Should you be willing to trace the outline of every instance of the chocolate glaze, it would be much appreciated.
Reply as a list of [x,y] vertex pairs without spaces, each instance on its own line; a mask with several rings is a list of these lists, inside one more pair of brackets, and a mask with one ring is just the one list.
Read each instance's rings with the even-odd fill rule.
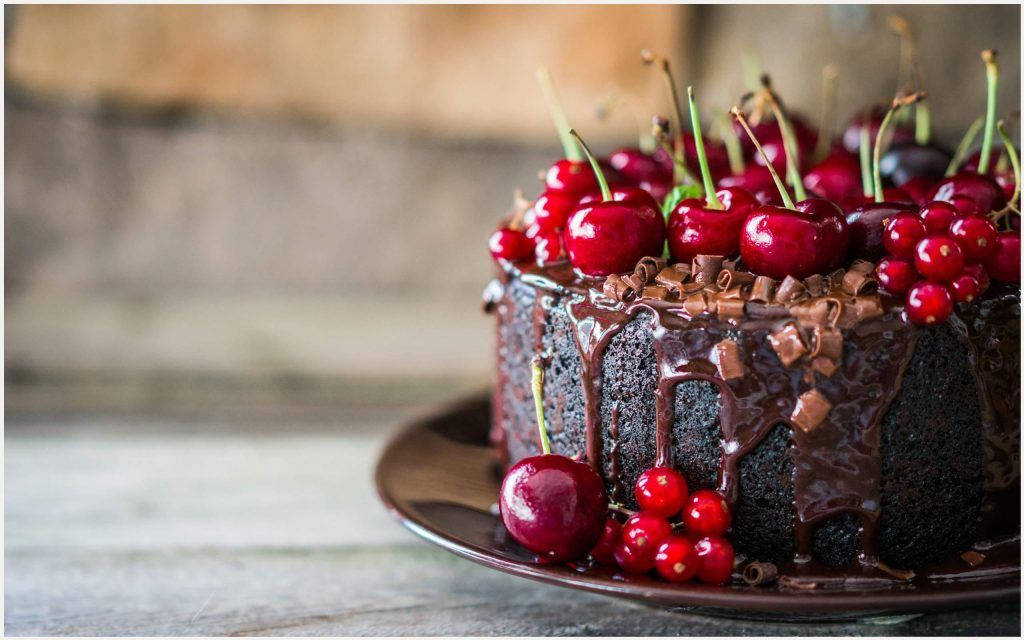
[[[566,263],[545,266],[504,264],[498,279],[487,288],[487,306],[498,314],[498,358],[528,361],[535,352],[551,357],[545,339],[555,305],[564,305],[579,358],[578,376],[584,396],[583,458],[607,478],[613,499],[620,500],[630,489],[621,482],[620,413],[628,408],[630,398],[602,411],[602,378],[616,373],[604,369],[604,349],[632,321],[650,322],[653,339],[654,461],[672,467],[676,385],[685,381],[704,381],[719,389],[721,449],[716,488],[734,505],[739,497],[739,463],[779,424],[789,425],[792,433],[794,534],[794,557],[780,569],[798,589],[801,581],[821,586],[836,580],[891,584],[893,580],[907,579],[896,569],[878,570],[877,524],[881,510],[879,444],[881,419],[899,391],[902,377],[913,355],[919,330],[901,318],[902,309],[894,298],[880,296],[882,314],[843,326],[843,356],[829,377],[805,367],[783,367],[767,337],[795,320],[785,306],[748,300],[743,317],[726,319],[710,313],[690,316],[680,301],[645,299],[615,302],[601,292],[602,281],[579,275]],[[1003,290],[976,304],[959,308],[951,323],[967,346],[982,401],[985,435],[985,506],[989,533],[1013,532],[1020,515],[1005,519],[1009,502],[1019,503],[1019,291]],[[811,563],[814,529],[822,522],[846,513],[859,523],[857,570],[823,571],[817,563]],[[814,388],[833,406],[822,422],[810,430],[797,427],[791,418],[798,396]],[[710,355],[715,344],[727,339],[737,342],[744,370],[742,376],[723,381]],[[514,316],[517,305],[526,305],[534,330],[529,354],[518,353],[502,328]],[[514,386],[499,378],[494,405],[494,443],[509,457],[506,433],[516,421],[501,395]],[[536,298],[516,300],[506,293],[512,278],[527,284]],[[608,416],[610,443],[602,443],[602,415]],[[562,395],[546,384],[545,405],[552,407],[552,395]],[[821,297],[833,300],[844,293],[824,291]],[[557,424],[551,432],[564,431],[567,425]],[[639,391],[632,404],[644,404]]]

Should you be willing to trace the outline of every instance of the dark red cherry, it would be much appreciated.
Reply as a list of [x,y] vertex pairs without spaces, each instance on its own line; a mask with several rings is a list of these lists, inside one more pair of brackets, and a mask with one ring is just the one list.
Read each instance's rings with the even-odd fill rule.
[[641,574],[649,571],[654,568],[655,557],[657,553],[657,546],[646,547],[641,550],[637,550],[621,541],[615,548],[613,552],[613,557],[616,565],[623,571],[627,573]]
[[653,554],[657,547],[671,532],[670,525],[664,516],[650,512],[641,511],[630,517],[622,527],[621,539],[624,544],[639,552],[649,552]]
[[805,188],[826,199],[836,202],[842,202],[862,194],[862,185],[859,164],[857,158],[843,151],[831,153],[823,162],[804,173],[803,180]]
[[[981,157],[981,150],[976,148],[967,158],[960,167],[961,170],[973,172],[977,173]],[[990,150],[988,167],[990,173],[997,164],[1002,151],[1000,148],[995,147]]]
[[673,583],[681,583],[689,581],[697,574],[701,567],[701,559],[697,552],[691,539],[685,536],[676,534],[666,539],[658,548],[654,563],[654,568],[661,577]]
[[542,230],[557,230],[564,229],[569,215],[578,205],[579,197],[572,193],[545,191],[524,214],[523,222],[527,236],[532,237]]
[[[566,159],[561,159],[552,165],[546,173],[545,182],[547,191],[567,193],[579,197],[599,190],[599,184],[593,170],[586,161],[573,161]],[[604,166],[605,177],[610,185],[625,184],[623,178],[613,168]]]
[[984,263],[987,273],[994,279],[1002,282],[1015,283],[1020,283],[1020,247],[1021,237],[1018,232],[1004,231],[997,234],[995,251],[988,257]]
[[951,294],[945,285],[925,280],[913,285],[908,292],[906,310],[908,318],[915,324],[927,326],[945,322],[951,314],[953,309],[953,302]]
[[[786,159],[782,141],[782,135],[780,125],[774,120],[766,120],[752,127],[753,134],[760,142],[773,165],[780,173],[784,173],[786,168]],[[807,124],[806,120],[797,114],[789,114],[789,121],[798,145],[800,158],[809,158],[817,143],[817,134],[815,129]],[[764,159],[755,151],[755,147],[740,125],[734,123],[734,129],[741,142],[745,155],[759,165],[764,166]]]
[[663,202],[667,196],[675,186],[673,179],[671,177],[661,180],[650,180],[640,182],[638,186],[649,193],[659,202]]
[[915,269],[925,277],[938,282],[948,282],[960,274],[964,266],[964,257],[960,246],[950,238],[946,236],[929,236],[919,241],[915,247],[914,252]]
[[725,209],[714,209],[709,207],[706,198],[692,198],[681,201],[670,214],[668,221],[668,246],[674,261],[689,262],[698,254],[732,256],[739,252],[740,232],[748,214],[759,204],[753,195],[745,190],[737,188],[720,188],[715,192]]
[[507,228],[503,228],[493,232],[488,241],[488,246],[493,259],[502,259],[512,261],[518,261],[530,257],[533,253],[533,242],[522,232]]
[[757,165],[748,165],[743,173],[724,177],[718,181],[718,188],[741,188],[751,193],[756,194],[759,192],[774,191],[775,187],[771,174],[766,167]]
[[905,259],[890,257],[884,257],[876,267],[876,274],[879,284],[883,290],[891,294],[901,294],[906,292],[920,277],[915,268],[911,259]]
[[947,233],[950,226],[956,218],[960,216],[959,211],[951,204],[947,202],[935,201],[931,201],[922,205],[919,211],[919,216],[923,223],[929,235],[941,235]]
[[951,155],[946,151],[934,145],[905,144],[900,146],[894,146],[881,156],[879,164],[880,176],[897,186],[901,186],[912,179],[923,178],[929,180],[936,181],[942,178],[951,159]]
[[[854,154],[858,153],[860,142],[860,131],[863,126],[867,126],[869,130],[869,139],[875,141],[879,127],[888,108],[880,105],[860,113],[853,118],[842,134],[842,145],[849,152]],[[914,131],[905,126],[895,126],[891,129],[893,133],[892,145],[897,146],[914,143]]]
[[725,533],[731,523],[731,515],[729,507],[722,496],[714,490],[702,489],[692,493],[683,511],[683,521],[688,532],[702,536],[719,536]]
[[980,283],[973,277],[966,274],[962,274],[949,283],[949,289],[954,302],[972,302],[980,293]]
[[643,512],[651,513],[666,517],[670,517],[678,514],[684,505],[688,496],[688,487],[685,477],[674,469],[666,467],[654,467],[643,472],[638,478],[635,485],[635,495],[638,503]]
[[565,235],[566,250],[573,265],[586,275],[600,276],[631,271],[641,257],[661,254],[665,239],[664,218],[652,196],[647,192],[637,189],[636,197],[618,201],[596,202],[581,205],[570,216]]
[[978,282],[979,286],[978,296],[979,296],[985,292],[990,285],[990,279],[984,266],[980,264],[969,264],[964,267],[963,273],[972,277]]
[[965,262],[976,263],[982,262],[995,251],[995,242],[998,231],[996,227],[988,217],[976,215],[958,217],[948,228],[948,235],[962,248]]
[[620,540],[621,528],[621,524],[613,518],[608,517],[605,522],[601,536],[597,543],[589,553],[597,563],[612,566],[616,564],[614,556],[614,551]]
[[588,465],[560,455],[549,454],[524,458],[509,469],[501,485],[499,500],[499,509],[502,520],[512,537],[524,547],[550,561],[563,561],[581,558],[593,548],[601,536],[607,516],[608,501],[603,481],[599,475]]
[[667,170],[660,158],[646,153],[636,148],[621,148],[608,155],[607,164],[617,171],[626,180],[633,186],[640,186],[642,182],[650,181],[671,180],[672,176],[672,168],[670,164]]
[[834,203],[818,198],[810,198],[796,204],[796,210],[767,205],[755,208],[744,223],[740,243],[740,252],[745,264],[755,273],[781,279],[789,275],[800,279],[816,273],[822,273],[836,267],[843,261],[849,240],[849,231],[841,210]]
[[539,265],[543,266],[564,259],[565,255],[562,239],[563,235],[561,231],[557,229],[551,229],[538,232],[533,238],[534,244],[534,254]]
[[697,579],[704,583],[718,585],[726,584],[731,579],[735,558],[735,550],[729,541],[721,537],[713,536],[703,538],[694,545],[695,550],[701,561],[701,566],[697,573]]
[[962,213],[977,213],[986,214],[992,211],[1001,210],[1006,204],[1006,199],[1002,188],[990,177],[971,172],[961,172],[951,177],[945,178],[934,186],[929,199],[950,202],[956,204],[955,197],[966,198],[974,202],[975,206],[973,210],[965,210],[958,206]]
[[890,255],[900,258],[912,258],[916,244],[927,234],[924,224],[913,212],[907,211],[896,215],[886,221],[883,234],[883,244]]
[[877,260],[886,252],[883,243],[884,221],[905,212],[916,213],[916,207],[905,203],[885,202],[869,202],[854,209],[846,215],[846,222],[849,228],[849,245],[848,256],[853,259],[860,258],[871,260]]
[[912,199],[915,204],[921,205],[928,201],[928,196],[935,184],[935,181],[924,177],[917,177],[909,180],[901,184],[900,188]]

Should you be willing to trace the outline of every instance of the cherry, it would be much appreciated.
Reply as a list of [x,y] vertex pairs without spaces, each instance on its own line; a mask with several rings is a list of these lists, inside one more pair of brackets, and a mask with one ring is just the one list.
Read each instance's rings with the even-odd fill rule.
[[[742,173],[724,177],[718,181],[719,188],[740,188],[754,194],[761,192],[770,190],[774,191],[774,183],[770,172],[766,167],[759,165],[750,165]],[[767,204],[767,202],[762,202],[762,204]]]
[[570,193],[554,191],[545,191],[525,213],[523,221],[527,236],[533,237],[541,231],[564,229],[569,215],[578,204],[579,197]]
[[637,148],[621,148],[608,155],[607,164],[619,173],[633,186],[640,186],[642,182],[657,181],[672,178],[671,157],[667,169],[663,161],[663,157],[668,155],[663,152],[660,157],[656,154],[648,154]]
[[985,267],[979,264],[969,264],[964,267],[963,273],[972,277],[979,283],[979,290],[977,295],[981,295],[987,290],[990,285],[990,279],[986,270]]
[[533,243],[523,232],[507,228],[502,228],[495,231],[488,240],[488,245],[491,255],[495,260],[502,259],[512,261],[518,261],[527,258],[533,254]]
[[627,546],[638,552],[650,552],[652,555],[661,541],[668,537],[671,532],[670,525],[665,517],[657,513],[641,511],[629,517],[622,528],[621,541]]
[[939,235],[947,233],[951,224],[960,214],[958,210],[951,204],[947,202],[937,201],[931,201],[922,205],[919,211],[919,216],[923,223],[928,234],[935,235]]
[[917,271],[926,277],[939,282],[949,282],[962,272],[964,264],[963,252],[958,244],[948,237],[942,236],[930,236],[919,241],[914,248],[914,260]]
[[[762,155],[756,152],[756,148],[749,139],[743,138],[744,131],[740,126],[735,126],[735,132],[740,138],[745,154],[757,164],[764,167],[769,162],[779,171],[783,172],[787,171],[786,156],[783,141],[783,134],[778,120],[763,121],[752,127],[753,134],[761,141],[766,153]],[[796,139],[801,157],[809,157],[817,143],[817,134],[811,126],[801,116],[794,114],[790,116],[789,121]]]
[[665,199],[675,186],[674,179],[670,177],[666,179],[643,181],[639,183],[638,187],[651,194],[657,202],[661,202]]
[[952,297],[947,287],[941,284],[925,280],[914,284],[908,292],[906,310],[908,318],[914,323],[920,325],[932,325],[941,323],[946,321],[952,313],[953,307]]
[[522,459],[506,472],[499,494],[499,511],[503,522],[512,538],[528,549],[551,561],[562,561],[580,558],[590,551],[601,537],[607,517],[608,499],[602,479],[590,466],[561,455],[552,455],[542,408],[543,370],[538,359],[534,359],[532,366],[532,386],[543,454]]
[[918,280],[919,276],[911,260],[891,257],[884,257],[876,267],[876,275],[881,288],[891,294],[901,294],[905,292]]
[[1020,283],[1020,251],[1021,237],[1019,232],[1004,231],[998,233],[995,241],[996,249],[984,262],[985,269],[992,278],[999,281],[1011,283]]
[[704,536],[718,536],[724,534],[731,524],[731,515],[730,510],[723,497],[717,492],[707,489],[701,489],[691,494],[683,511],[683,521],[688,531],[694,534]]
[[659,547],[655,556],[654,567],[660,576],[672,583],[682,583],[691,580],[697,573],[701,567],[701,559],[694,547],[693,541],[684,535],[673,535],[664,541]]
[[697,579],[707,584],[721,585],[726,583],[731,579],[735,558],[735,552],[730,542],[724,538],[715,536],[711,536],[700,539],[694,546],[696,552],[701,561],[701,566],[697,573]]
[[638,478],[635,485],[635,495],[640,508],[645,512],[652,513],[666,517],[670,517],[678,513],[684,505],[688,496],[688,487],[684,476],[676,470],[666,467],[654,467],[643,472]]
[[949,289],[952,297],[955,302],[972,302],[980,293],[981,286],[976,278],[966,274],[957,277],[949,283]]
[[625,188],[620,191],[624,198],[615,200],[600,168],[591,152],[574,131],[570,131],[579,142],[592,165],[602,193],[603,201],[583,203],[570,216],[565,235],[566,250],[573,265],[587,276],[603,276],[632,270],[639,259],[649,255],[661,255],[665,239],[664,218],[657,203],[650,194],[642,190]]
[[915,204],[921,205],[928,201],[928,194],[935,184],[934,180],[923,177],[912,178],[901,184],[900,188],[906,193]]
[[912,212],[903,212],[888,219],[885,224],[883,236],[883,244],[888,251],[890,255],[900,258],[909,258],[913,257],[916,244],[926,235],[925,224]]
[[987,217],[977,215],[962,216],[953,221],[948,230],[948,235],[961,247],[965,261],[973,263],[983,262],[990,255],[994,252],[997,228]]
[[647,572],[654,568],[655,558],[657,551],[657,547],[650,547],[643,550],[639,551],[621,541],[615,548],[613,552],[613,557],[616,564],[624,571],[628,573],[635,573],[639,574]]
[[826,199],[841,202],[859,196],[861,192],[861,179],[859,166],[856,157],[844,151],[839,151],[831,154],[822,162],[805,173],[803,179],[804,186],[809,190]]
[[[964,213],[979,213],[984,214],[1002,209],[1006,204],[1005,194],[1000,186],[990,177],[976,173],[964,171],[944,179],[935,185],[929,195],[929,199],[954,203]],[[965,205],[970,206],[969,210],[964,210]]]
[[[849,153],[856,153],[860,143],[861,129],[866,127],[870,138],[875,138],[886,112],[885,107],[878,105],[868,110],[860,113],[853,118],[842,135],[842,145]],[[914,133],[908,126],[897,126],[894,130],[892,146],[911,144],[914,140]]]
[[600,538],[592,550],[591,548],[590,554],[597,563],[614,566],[616,564],[614,556],[614,552],[616,547],[619,543],[622,525],[613,518],[609,517],[605,521],[604,528]]
[[912,179],[919,178],[934,181],[942,178],[952,156],[946,151],[936,146],[911,144],[893,147],[880,158],[880,171],[882,176],[896,186],[901,186]]
[[551,229],[538,232],[533,238],[534,244],[534,254],[539,265],[543,266],[560,260],[564,258],[564,251],[561,231],[557,229]]

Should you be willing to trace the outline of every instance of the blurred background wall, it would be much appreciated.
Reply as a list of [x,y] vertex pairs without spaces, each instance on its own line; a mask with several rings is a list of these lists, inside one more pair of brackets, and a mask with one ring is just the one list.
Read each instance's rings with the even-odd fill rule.
[[[893,13],[909,19],[916,32],[937,135],[950,146],[984,107],[983,47],[1001,50],[1001,113],[1020,112],[1020,6],[954,6],[153,6],[26,6],[5,8],[5,315],[7,407],[28,409],[201,407],[207,404],[409,402],[450,396],[488,380],[491,363],[490,320],[479,311],[479,296],[491,269],[484,239],[508,206],[515,186],[535,196],[538,172],[560,155],[534,76],[537,65],[549,65],[573,123],[602,150],[634,140],[637,120],[669,110],[660,78],[638,61],[642,47],[669,56],[682,83],[695,85],[704,108],[727,109],[744,90],[743,59],[758,59],[788,103],[817,121],[822,64],[838,65],[840,120],[872,103],[887,101],[896,89],[899,43],[886,24]],[[628,97],[608,118],[599,120],[596,107],[610,96]]]

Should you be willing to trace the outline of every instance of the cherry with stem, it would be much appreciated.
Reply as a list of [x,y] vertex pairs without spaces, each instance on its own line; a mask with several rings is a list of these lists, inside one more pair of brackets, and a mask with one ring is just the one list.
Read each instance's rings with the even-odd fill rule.
[[772,164],[768,159],[759,141],[757,140],[749,126],[743,114],[735,105],[730,112],[747,134],[758,151],[765,160],[766,167],[769,171],[786,209],[795,209],[795,205],[783,182]]
[[762,78],[763,90],[767,101],[779,126],[787,159],[787,172],[790,183],[794,190],[797,200],[803,200],[807,198],[799,168],[799,153],[797,141],[789,120],[784,113],[771,86],[769,77],[765,74]]
[[884,196],[879,166],[883,137],[888,126],[894,115],[904,106],[914,104],[926,98],[926,92],[918,92],[908,96],[895,98],[880,125],[876,136],[872,161],[874,198],[876,203],[884,202]]

